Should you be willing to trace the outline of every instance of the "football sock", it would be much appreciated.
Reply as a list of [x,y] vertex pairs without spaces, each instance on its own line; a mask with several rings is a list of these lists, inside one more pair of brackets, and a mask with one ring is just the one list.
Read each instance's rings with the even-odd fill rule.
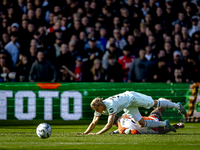
[[[163,107],[170,108],[174,108],[178,109],[178,108],[177,104],[174,103],[168,100],[163,99],[161,100],[157,100],[157,107]],[[179,105],[179,107],[180,107],[180,106]]]
[[149,120],[145,120],[145,127],[149,127],[153,128],[158,127],[164,127],[166,124],[166,122],[162,121]]

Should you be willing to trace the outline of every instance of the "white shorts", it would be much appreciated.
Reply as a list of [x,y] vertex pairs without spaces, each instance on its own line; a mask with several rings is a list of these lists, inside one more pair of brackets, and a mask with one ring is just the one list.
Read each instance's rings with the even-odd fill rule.
[[127,113],[129,116],[130,117],[134,119],[135,121],[136,122],[137,122],[142,119],[142,117],[138,109],[139,107],[143,107],[144,108],[149,109],[154,105],[154,101],[151,96],[149,96],[139,93],[135,92],[131,92],[131,93],[133,96],[133,97],[130,102],[130,105],[127,107],[123,109],[125,113]]

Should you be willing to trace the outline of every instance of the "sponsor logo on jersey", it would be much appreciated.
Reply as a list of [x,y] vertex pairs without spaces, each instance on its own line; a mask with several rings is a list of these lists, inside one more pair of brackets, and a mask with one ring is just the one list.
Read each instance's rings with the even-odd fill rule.
[[114,111],[113,107],[112,109],[111,107],[109,110],[109,113],[113,113]]

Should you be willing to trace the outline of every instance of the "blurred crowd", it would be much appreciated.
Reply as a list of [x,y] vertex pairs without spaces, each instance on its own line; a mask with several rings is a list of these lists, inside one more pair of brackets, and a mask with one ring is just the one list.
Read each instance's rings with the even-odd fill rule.
[[200,0],[1,0],[0,7],[0,82],[168,82],[196,82],[200,80]]

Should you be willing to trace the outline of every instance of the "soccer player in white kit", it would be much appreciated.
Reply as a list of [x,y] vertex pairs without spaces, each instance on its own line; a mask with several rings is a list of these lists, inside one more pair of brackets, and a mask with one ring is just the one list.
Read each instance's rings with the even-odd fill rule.
[[[93,110],[95,110],[94,115],[93,121],[92,122],[89,126],[84,133],[76,133],[79,134],[85,134],[96,135],[101,134],[109,130],[112,126],[114,121],[115,115],[123,110],[129,117],[133,118],[134,121],[137,122],[140,127],[149,127],[153,128],[158,127],[166,127],[166,128],[171,130],[175,130],[175,128],[174,127],[170,125],[169,121],[164,121],[148,120],[144,120],[141,115],[138,109],[138,107],[142,107],[148,109],[152,107],[162,107],[175,108],[179,110],[183,115],[186,115],[186,112],[181,103],[176,104],[164,98],[161,98],[157,100],[153,100],[152,97],[136,92],[132,91],[126,91],[126,92],[115,95],[104,100],[103,99],[98,97],[94,99],[93,100],[90,105]],[[101,114],[110,116],[108,117],[108,121],[107,123],[103,129],[96,133],[90,133],[95,127],[98,121]]]

